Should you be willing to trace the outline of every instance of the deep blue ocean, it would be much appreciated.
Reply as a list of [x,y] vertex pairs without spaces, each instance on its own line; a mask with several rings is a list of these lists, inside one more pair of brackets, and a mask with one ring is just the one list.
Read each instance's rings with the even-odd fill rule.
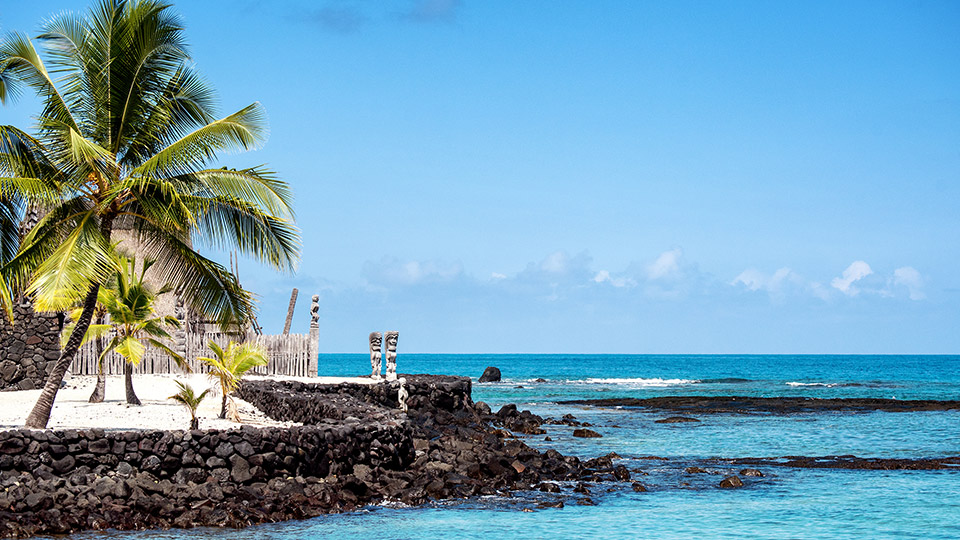
[[[625,408],[599,408],[557,405],[558,400],[675,395],[720,395],[960,399],[960,356],[632,355],[403,355],[402,350],[397,362],[401,373],[435,373],[478,377],[486,366],[499,366],[504,378],[501,383],[474,384],[473,400],[487,402],[494,409],[511,402],[547,418],[573,414],[604,436],[598,439],[573,439],[570,426],[545,426],[552,441],[544,441],[544,435],[524,437],[528,444],[585,458],[616,452],[630,469],[641,468],[647,475],[635,474],[651,491],[635,494],[628,485],[596,487],[591,495],[597,506],[568,505],[558,509],[536,509],[539,493],[441,503],[413,508],[391,505],[368,507],[352,513],[255,527],[240,531],[208,529],[84,534],[75,538],[193,539],[198,538],[286,539],[305,538],[462,538],[490,540],[519,538],[794,539],[960,539],[960,471],[878,471],[815,469],[762,468],[768,476],[750,481],[744,489],[722,490],[715,487],[728,467],[713,464],[713,458],[847,455],[866,457],[928,458],[960,455],[960,412],[868,413],[835,412],[786,415],[697,415],[701,424],[658,424],[653,421],[668,415]],[[369,373],[369,358],[362,354],[326,354],[320,356],[320,375],[360,375]],[[687,475],[682,471],[686,465],[703,465],[719,474]]]

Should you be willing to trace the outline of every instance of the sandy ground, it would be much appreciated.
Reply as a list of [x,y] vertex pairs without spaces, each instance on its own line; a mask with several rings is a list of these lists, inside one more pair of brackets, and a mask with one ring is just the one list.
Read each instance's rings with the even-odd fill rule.
[[[48,429],[87,428],[101,428],[108,430],[150,429],[167,430],[188,428],[190,415],[185,407],[167,398],[177,392],[176,380],[190,384],[198,394],[213,384],[204,374],[181,375],[135,375],[133,380],[135,390],[143,405],[134,407],[125,403],[123,376],[108,376],[106,386],[106,398],[104,402],[94,404],[87,402],[96,382],[95,376],[69,376],[63,380],[67,384],[58,392],[48,425]],[[20,428],[40,395],[40,390],[0,392],[0,429]],[[201,429],[222,429],[235,428],[241,425],[218,417],[221,401],[219,392],[215,390],[209,393],[198,409],[197,414]],[[288,426],[297,424],[279,422],[269,419],[247,402],[236,399],[243,424],[262,426]],[[311,378],[271,377],[275,379],[320,383],[352,382],[370,385],[371,380],[366,378],[349,378],[317,377]],[[250,376],[250,380],[266,378]]]

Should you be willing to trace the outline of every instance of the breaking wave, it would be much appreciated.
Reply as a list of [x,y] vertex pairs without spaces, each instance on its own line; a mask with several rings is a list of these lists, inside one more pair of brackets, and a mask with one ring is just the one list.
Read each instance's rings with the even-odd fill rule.
[[580,382],[590,384],[615,384],[626,385],[634,387],[662,387],[695,384],[701,381],[690,379],[674,379],[652,378],[589,378],[582,381],[570,381],[573,382]]

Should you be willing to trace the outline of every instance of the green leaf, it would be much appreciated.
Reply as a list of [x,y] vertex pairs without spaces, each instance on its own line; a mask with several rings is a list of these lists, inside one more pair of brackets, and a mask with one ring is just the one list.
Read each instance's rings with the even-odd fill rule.
[[42,311],[62,311],[71,307],[82,299],[92,283],[104,283],[117,268],[116,256],[110,244],[100,232],[92,214],[88,214],[81,219],[79,225],[52,254],[37,267],[33,280],[27,290],[33,297],[37,308]]
[[145,351],[145,347],[140,341],[133,337],[126,337],[121,339],[115,348],[116,352],[125,358],[130,363],[136,365],[139,363],[142,358]]

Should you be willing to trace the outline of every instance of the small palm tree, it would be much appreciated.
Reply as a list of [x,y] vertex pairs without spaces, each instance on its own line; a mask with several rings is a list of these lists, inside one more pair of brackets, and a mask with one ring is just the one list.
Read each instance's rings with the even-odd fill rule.
[[183,405],[191,413],[190,430],[199,429],[199,421],[196,415],[196,411],[202,401],[211,390],[210,387],[197,395],[194,389],[188,384],[183,383],[179,381],[175,381],[180,389],[178,393],[168,398],[176,401]]
[[199,357],[199,360],[209,365],[211,369],[209,377],[220,385],[222,397],[222,402],[220,418],[226,418],[228,396],[237,389],[244,374],[251,369],[257,366],[263,366],[268,363],[267,354],[263,346],[255,343],[244,343],[238,345],[231,340],[225,349],[220,348],[212,339],[207,346],[214,352],[215,358]]
[[[164,352],[186,371],[190,370],[183,357],[171,350],[161,339],[171,339],[166,327],[180,328],[180,323],[176,318],[168,316],[154,317],[154,303],[158,295],[170,291],[169,287],[164,287],[154,293],[145,282],[145,274],[154,264],[154,260],[146,259],[138,272],[135,257],[120,256],[118,260],[120,269],[98,294],[98,304],[110,318],[109,324],[91,324],[84,341],[94,338],[99,339],[112,330],[114,335],[100,354],[101,372],[103,359],[113,350],[126,359],[124,367],[126,398],[127,403],[137,405],[141,403],[134,390],[132,382],[133,366],[139,363],[145,352],[145,343]],[[63,333],[63,338],[68,340],[74,325],[70,324]],[[80,314],[75,313],[74,321]]]

